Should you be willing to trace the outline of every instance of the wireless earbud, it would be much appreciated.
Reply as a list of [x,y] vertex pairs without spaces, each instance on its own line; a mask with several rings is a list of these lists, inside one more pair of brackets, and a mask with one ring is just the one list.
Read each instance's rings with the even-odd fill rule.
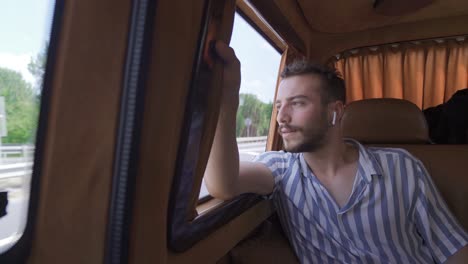
[[336,122],[336,111],[334,111],[333,114],[332,125],[334,126]]

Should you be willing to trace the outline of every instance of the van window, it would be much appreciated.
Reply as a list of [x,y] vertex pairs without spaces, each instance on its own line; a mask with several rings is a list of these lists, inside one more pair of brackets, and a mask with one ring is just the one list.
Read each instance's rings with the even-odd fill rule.
[[[233,31],[230,46],[234,48],[236,55],[241,62],[241,70],[242,80],[240,90],[239,106],[237,114],[236,127],[236,131],[240,160],[243,161],[248,161],[265,151],[271,116],[275,90],[281,58],[281,54],[274,48],[254,29],[239,15],[236,13],[234,21]],[[199,196],[201,198],[207,196],[208,192],[203,181]]]
[[52,17],[55,1],[51,0],[8,0],[0,2],[0,34],[2,41],[0,41],[0,194],[2,201],[0,207],[0,254],[11,248],[23,233],[27,221],[31,178],[34,158],[36,136],[41,98],[43,73],[44,74],[52,21]]

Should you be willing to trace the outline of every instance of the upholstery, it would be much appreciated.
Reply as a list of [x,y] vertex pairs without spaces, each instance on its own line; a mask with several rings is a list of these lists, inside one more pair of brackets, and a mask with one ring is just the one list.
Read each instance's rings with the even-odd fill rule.
[[382,99],[368,99],[353,102],[346,106],[341,122],[344,137],[354,138],[362,143],[378,144],[383,143],[389,144],[428,143],[430,142],[427,123],[423,114],[417,106],[410,102],[405,100],[388,98]]
[[222,259],[217,264],[238,264],[259,263],[288,264],[299,263],[294,252],[290,246],[289,242],[282,230],[279,220],[275,214],[267,220],[262,223],[251,235],[242,241],[234,248]]

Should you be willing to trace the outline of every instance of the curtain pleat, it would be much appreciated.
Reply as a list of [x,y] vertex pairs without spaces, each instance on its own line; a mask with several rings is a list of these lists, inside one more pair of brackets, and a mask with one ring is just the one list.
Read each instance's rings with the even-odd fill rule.
[[403,98],[399,99],[405,99],[410,101],[416,104],[420,108],[422,108],[423,102],[424,73],[425,56],[424,51],[425,50],[414,48],[415,47],[408,49],[404,55],[403,72]]
[[424,75],[425,79],[425,83],[423,91],[423,109],[440,104],[444,102],[445,89],[447,64],[447,50],[445,45],[437,44],[428,49],[426,57],[425,71]]
[[367,56],[363,56],[363,73],[364,83],[367,85],[366,89],[362,89],[364,98],[381,98],[383,94],[383,61],[381,53],[375,53],[371,51]]
[[444,97],[445,101],[449,99],[454,93],[462,87],[468,87],[468,42],[463,42],[451,41],[447,44],[449,44],[449,48],[450,52],[448,57],[447,70],[446,88]]
[[342,75],[345,81],[346,87],[353,87],[353,89],[346,89],[346,97],[349,98],[348,101],[358,100],[363,98],[363,89],[364,85],[362,75],[363,77],[362,70],[362,56],[357,56],[355,57],[351,57],[345,61],[344,66],[344,71]]
[[382,55],[383,59],[383,78],[382,76],[383,83],[382,87],[383,91],[383,98],[403,98],[403,57],[402,53],[397,50],[390,48],[388,51],[386,56]]
[[363,99],[374,98],[398,98],[408,100],[416,104],[419,108],[424,109],[444,103],[458,90],[468,87],[468,41],[451,39],[438,41],[427,41],[423,43],[406,43],[370,48],[363,48],[356,52],[345,53],[334,62],[334,66],[343,77],[347,88],[347,101],[350,102]]

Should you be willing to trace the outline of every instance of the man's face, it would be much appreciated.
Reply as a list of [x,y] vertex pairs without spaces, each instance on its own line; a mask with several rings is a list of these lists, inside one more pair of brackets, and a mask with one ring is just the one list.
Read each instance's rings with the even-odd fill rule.
[[280,84],[275,105],[278,110],[277,121],[279,125],[279,134],[282,136],[285,150],[291,152],[313,152],[320,148],[325,144],[329,127],[327,108],[322,102],[321,91],[322,82],[319,76],[312,73],[284,78]]

